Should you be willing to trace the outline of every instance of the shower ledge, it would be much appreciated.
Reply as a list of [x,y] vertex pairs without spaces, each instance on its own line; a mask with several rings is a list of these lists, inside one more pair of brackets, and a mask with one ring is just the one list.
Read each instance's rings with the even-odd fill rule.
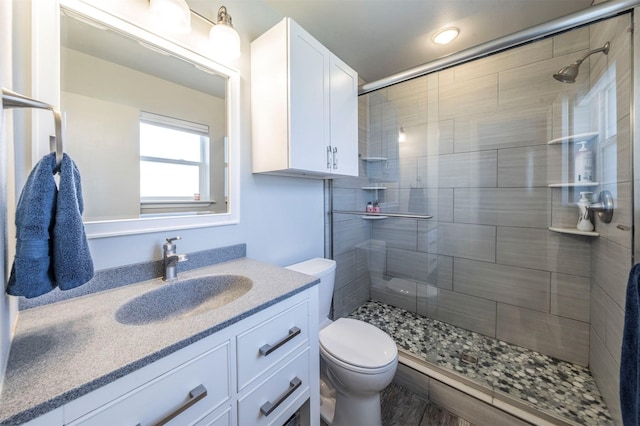
[[554,232],[568,234],[585,236],[594,237],[598,237],[601,235],[597,232],[591,231],[581,231],[577,229],[573,228],[557,227],[550,227],[547,229]]

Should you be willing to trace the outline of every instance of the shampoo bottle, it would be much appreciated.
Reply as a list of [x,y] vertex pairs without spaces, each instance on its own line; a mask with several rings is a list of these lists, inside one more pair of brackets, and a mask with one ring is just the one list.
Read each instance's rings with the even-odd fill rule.
[[593,192],[580,192],[580,198],[578,201],[578,206],[580,211],[577,225],[577,229],[581,231],[593,231],[594,226],[590,219],[590,213],[587,207],[591,204],[590,197]]
[[591,182],[593,178],[593,153],[586,146],[587,142],[583,141],[578,143],[582,145],[576,154],[575,159],[575,177],[574,182],[578,183],[587,182]]

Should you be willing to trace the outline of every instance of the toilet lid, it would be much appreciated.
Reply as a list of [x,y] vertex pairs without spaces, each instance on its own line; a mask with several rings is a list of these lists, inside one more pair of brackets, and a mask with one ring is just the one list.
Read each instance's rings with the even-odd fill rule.
[[320,331],[320,344],[322,348],[334,357],[348,364],[364,368],[378,368],[393,362],[397,356],[397,349],[394,341],[385,332],[370,324],[358,320],[347,318],[340,318]]

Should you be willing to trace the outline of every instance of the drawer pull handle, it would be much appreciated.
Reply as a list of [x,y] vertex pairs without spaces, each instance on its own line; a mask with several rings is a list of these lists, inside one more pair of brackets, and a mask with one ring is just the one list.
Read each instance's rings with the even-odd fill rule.
[[294,326],[289,330],[288,335],[273,345],[267,344],[263,345],[259,350],[260,354],[267,356],[280,347],[301,333],[301,330],[297,327]]
[[196,403],[201,400],[207,396],[207,389],[201,384],[196,387],[189,392],[189,398],[184,404],[179,407],[173,412],[165,417],[161,420],[154,424],[154,426],[160,426],[164,425],[176,417]]
[[279,398],[274,404],[268,401],[261,406],[260,409],[261,413],[267,416],[271,414],[276,408],[301,386],[302,382],[298,377],[294,377],[290,382],[288,390],[283,394]]

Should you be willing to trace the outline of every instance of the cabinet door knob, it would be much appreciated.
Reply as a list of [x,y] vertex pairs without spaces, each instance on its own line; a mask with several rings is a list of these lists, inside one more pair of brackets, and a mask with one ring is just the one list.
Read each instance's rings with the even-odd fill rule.
[[188,400],[175,410],[171,413],[159,421],[154,424],[154,426],[162,426],[164,425],[176,417],[196,403],[206,397],[208,392],[206,388],[201,384],[189,392],[189,396]]
[[269,415],[297,389],[301,386],[302,382],[298,377],[294,377],[290,382],[289,387],[286,392],[281,395],[275,403],[272,403],[268,401],[261,406],[260,409],[261,413],[267,416]]
[[295,326],[289,330],[288,335],[283,338],[274,344],[272,345],[266,344],[260,347],[259,351],[263,356],[267,356],[280,347],[288,342],[301,333],[301,329]]

